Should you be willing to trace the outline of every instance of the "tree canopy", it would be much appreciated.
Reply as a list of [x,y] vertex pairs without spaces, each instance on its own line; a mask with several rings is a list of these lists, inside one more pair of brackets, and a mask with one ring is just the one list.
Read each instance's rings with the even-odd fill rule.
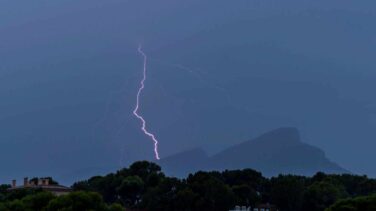
[[102,195],[106,203],[112,203],[116,202],[133,209],[162,210],[228,210],[237,205],[254,207],[259,204],[265,204],[269,203],[275,205],[282,211],[288,211],[313,210],[322,211],[339,200],[350,197],[363,196],[376,193],[376,180],[361,176],[347,174],[339,175],[332,175],[319,172],[312,177],[289,175],[281,175],[271,178],[264,178],[261,173],[251,169],[204,172],[200,171],[189,175],[184,179],[165,176],[158,165],[145,161],[133,163],[130,167],[104,176],[96,176],[84,181],[78,182],[73,185],[73,189],[98,192]]
[[339,175],[324,174],[320,172],[312,177],[289,175],[281,175],[270,178],[263,177],[261,173],[251,169],[218,171],[205,172],[201,171],[190,174],[185,179],[166,176],[157,164],[145,161],[141,161],[133,164],[128,168],[121,169],[116,172],[101,176],[94,176],[86,180],[77,182],[72,185],[73,193],[61,196],[57,196],[39,189],[23,189],[8,191],[9,185],[0,185],[0,211],[35,210],[49,211],[56,210],[81,210],[118,211],[126,209],[162,211],[167,210],[171,211],[206,210],[229,210],[237,205],[254,207],[260,204],[273,204],[281,211],[318,211],[357,210],[376,210],[376,192],[376,180],[367,177],[347,174]]

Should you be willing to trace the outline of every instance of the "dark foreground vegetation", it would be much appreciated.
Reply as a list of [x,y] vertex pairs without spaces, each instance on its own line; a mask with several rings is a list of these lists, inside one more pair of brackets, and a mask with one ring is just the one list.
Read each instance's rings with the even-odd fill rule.
[[261,173],[250,169],[219,172],[198,172],[190,175],[185,179],[174,178],[165,176],[158,165],[145,161],[133,163],[130,167],[104,176],[95,176],[87,180],[75,183],[72,187],[74,191],[67,195],[57,197],[50,193],[39,190],[29,190],[7,191],[8,185],[2,185],[0,189],[0,211],[7,210],[85,210],[114,211],[127,209],[138,210],[228,210],[238,205],[255,207],[255,205],[269,203],[275,205],[282,211],[315,211],[326,210],[331,211],[346,210],[353,211],[358,210],[367,211],[376,210],[376,187],[376,179],[370,179],[365,176],[358,176],[346,174],[342,175],[327,175],[323,173],[318,173],[312,177],[286,175],[270,178],[263,177]]
[[9,192],[10,191],[5,190],[11,186],[5,185],[0,186],[0,211],[55,211],[59,210],[64,211],[83,211],[87,210],[110,211],[122,211],[125,209],[121,205],[116,203],[109,205],[104,202],[102,196],[98,193],[92,192],[88,192],[76,191],[69,194],[58,197],[49,192],[44,191],[40,190],[30,189],[17,190]]

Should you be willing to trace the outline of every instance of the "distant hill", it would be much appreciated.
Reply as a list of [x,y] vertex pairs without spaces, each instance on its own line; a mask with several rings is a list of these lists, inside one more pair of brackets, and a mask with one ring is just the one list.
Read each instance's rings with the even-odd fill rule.
[[198,170],[216,170],[233,169],[252,168],[261,172],[267,176],[272,176],[281,173],[287,173],[303,175],[312,175],[319,171],[330,173],[348,173],[347,170],[334,163],[327,158],[323,150],[302,142],[297,128],[280,128],[264,134],[257,138],[228,148],[210,157],[201,149],[195,149],[176,154],[161,160],[159,164],[163,167],[164,171],[168,174],[179,177]]

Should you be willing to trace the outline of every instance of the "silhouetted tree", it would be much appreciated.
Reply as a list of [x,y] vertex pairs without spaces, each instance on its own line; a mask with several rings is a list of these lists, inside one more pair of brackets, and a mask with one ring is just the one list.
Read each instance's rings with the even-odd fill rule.
[[64,195],[51,200],[45,209],[47,211],[66,210],[79,211],[84,210],[88,210],[105,211],[108,209],[102,198],[98,193],[88,192],[74,192],[67,195]]
[[270,195],[272,203],[276,204],[284,211],[300,211],[302,207],[304,196],[305,186],[305,182],[306,182],[304,177],[288,175],[281,175],[271,179],[271,191]]
[[376,210],[376,195],[372,195],[370,196],[363,196],[350,199],[340,200],[336,202],[336,203],[326,210],[327,211],[372,211]]
[[136,207],[140,201],[142,192],[144,188],[144,183],[142,179],[138,176],[128,176],[123,180],[121,184],[117,189],[120,198],[125,205],[132,207]]
[[56,198],[52,193],[48,192],[40,192],[36,194],[29,195],[25,197],[21,200],[27,210],[41,210],[48,205],[48,203],[52,200]]
[[304,210],[311,211],[322,211],[326,208],[334,203],[338,200],[346,197],[348,195],[347,194],[342,184],[341,185],[338,181],[334,181],[328,178],[324,180],[319,182],[316,182],[309,186],[306,191],[305,194],[304,199],[305,197],[304,204]]
[[202,172],[198,172],[197,174],[191,175],[187,178],[187,183],[189,188],[193,191],[199,195],[199,196],[195,204],[195,210],[227,210],[231,208],[235,205],[235,196],[230,187],[220,180],[209,173]]
[[182,182],[179,180],[175,178],[163,178],[159,185],[155,187],[152,187],[148,188],[142,199],[142,207],[143,207],[149,210],[174,210],[175,206],[174,208],[177,193],[183,186]]

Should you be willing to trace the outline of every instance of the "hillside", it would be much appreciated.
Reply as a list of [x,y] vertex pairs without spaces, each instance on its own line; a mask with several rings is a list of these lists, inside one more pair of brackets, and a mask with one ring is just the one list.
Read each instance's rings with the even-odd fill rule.
[[330,173],[346,173],[348,171],[328,159],[323,150],[302,142],[298,130],[294,128],[280,128],[264,134],[257,138],[228,148],[212,156],[207,156],[203,150],[197,149],[177,154],[164,159],[160,163],[166,172],[175,176],[182,176],[190,172],[201,170],[214,170],[237,169],[252,168],[262,172],[265,176],[271,176],[283,173],[306,175],[312,175],[319,171]]

